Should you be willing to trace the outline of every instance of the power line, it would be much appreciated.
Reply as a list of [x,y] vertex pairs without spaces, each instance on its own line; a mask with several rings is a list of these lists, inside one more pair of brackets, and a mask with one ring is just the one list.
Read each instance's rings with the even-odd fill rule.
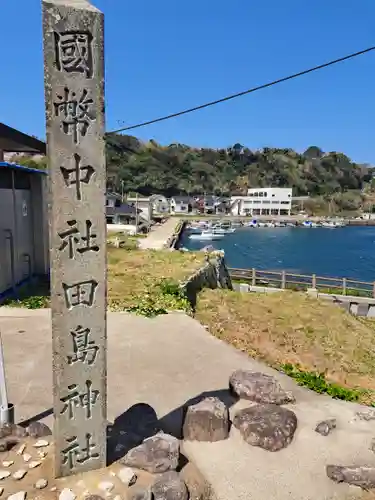
[[237,98],[275,85],[313,72],[333,65],[369,52],[375,50],[375,45],[364,50],[354,53],[345,56],[314,67],[288,76],[238,93],[227,96],[223,98],[200,105],[178,112],[144,122],[115,130],[107,133],[117,133],[138,128],[156,123],[180,116],[200,110],[211,106]]

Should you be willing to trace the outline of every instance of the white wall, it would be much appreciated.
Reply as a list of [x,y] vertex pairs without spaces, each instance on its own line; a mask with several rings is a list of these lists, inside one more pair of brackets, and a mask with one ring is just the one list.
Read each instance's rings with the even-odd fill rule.
[[234,203],[232,210],[232,215],[290,215],[292,200],[292,188],[250,188],[247,196],[235,196],[231,198],[231,202]]

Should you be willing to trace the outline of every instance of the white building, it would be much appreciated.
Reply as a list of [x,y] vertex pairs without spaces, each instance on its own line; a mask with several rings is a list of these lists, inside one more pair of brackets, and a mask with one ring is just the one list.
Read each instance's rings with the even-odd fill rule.
[[241,216],[250,215],[250,216],[269,215],[275,216],[282,215],[291,215],[292,199],[292,188],[250,188],[248,192],[247,196],[231,196],[231,211],[232,215],[237,215]]

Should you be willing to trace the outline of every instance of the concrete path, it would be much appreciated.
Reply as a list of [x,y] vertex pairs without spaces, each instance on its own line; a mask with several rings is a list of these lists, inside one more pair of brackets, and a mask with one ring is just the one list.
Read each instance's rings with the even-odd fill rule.
[[[202,443],[192,442],[184,445],[184,452],[211,484],[217,500],[319,500],[355,498],[362,493],[358,488],[335,484],[325,476],[326,464],[340,464],[375,465],[375,454],[369,451],[370,440],[375,436],[374,421],[360,421],[355,412],[365,409],[358,405],[332,400],[296,386],[292,380],[266,367],[211,336],[195,320],[179,313],[148,319],[121,313],[108,313],[108,408],[110,421],[114,419],[136,403],[147,403],[155,409],[166,431],[177,432],[181,423],[183,405],[192,398],[213,394],[227,400],[228,377],[237,368],[250,369],[276,375],[287,390],[292,390],[297,400],[296,404],[288,406],[297,414],[299,422],[294,441],[284,450],[273,453],[245,444],[234,427],[228,440],[216,443]],[[46,412],[52,406],[50,314],[47,310],[31,311],[16,309],[0,308],[0,329],[3,339],[10,399],[15,404],[17,420],[24,420]],[[338,427],[327,438],[313,432],[317,422],[327,418],[338,418]],[[231,408],[233,414],[236,410],[242,402]],[[46,421],[51,423],[51,415]]]
[[180,220],[179,218],[171,217],[163,224],[157,226],[153,226],[150,233],[146,237],[139,240],[140,242],[139,249],[152,249],[159,250],[163,248],[169,238],[173,235],[174,231]]

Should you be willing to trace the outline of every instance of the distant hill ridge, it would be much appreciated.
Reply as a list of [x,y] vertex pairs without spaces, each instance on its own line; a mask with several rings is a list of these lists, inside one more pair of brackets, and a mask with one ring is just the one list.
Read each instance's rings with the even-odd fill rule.
[[192,147],[182,144],[160,145],[154,141],[143,142],[132,136],[112,134],[107,136],[107,156],[108,184],[111,189],[120,191],[121,187],[125,192],[136,191],[142,194],[162,193],[168,196],[187,193],[245,194],[249,187],[293,187],[294,195],[323,196],[355,190],[362,190],[366,183],[372,182],[371,165],[355,163],[343,153],[335,152],[326,153],[316,146],[311,146],[302,155],[289,148],[265,148],[254,151],[237,143],[231,148],[216,149]]

